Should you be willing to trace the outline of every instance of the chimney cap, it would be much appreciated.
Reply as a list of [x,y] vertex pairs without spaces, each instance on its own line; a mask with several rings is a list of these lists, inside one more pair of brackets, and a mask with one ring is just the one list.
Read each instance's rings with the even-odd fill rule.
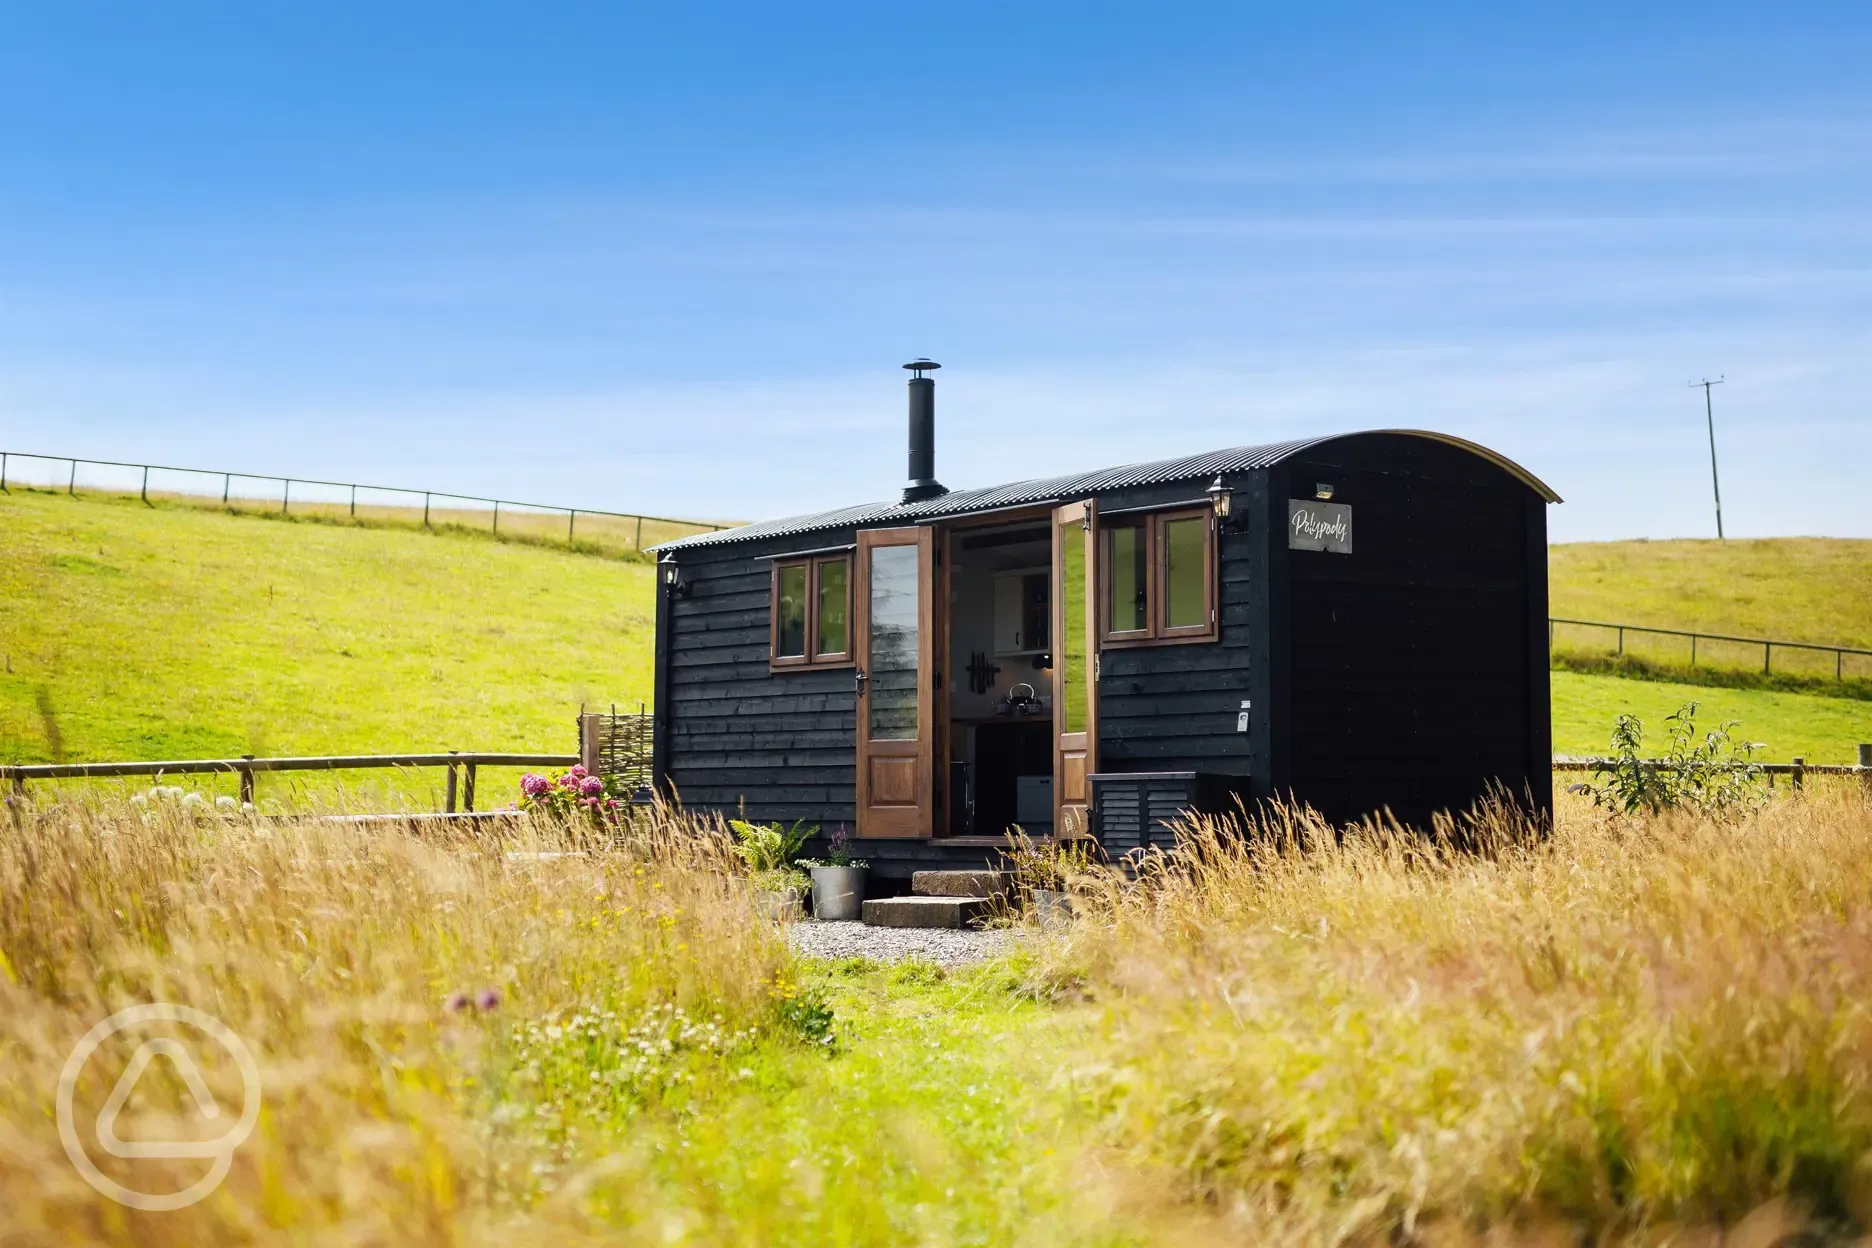
[[923,372],[927,370],[935,370],[941,368],[940,364],[922,357],[914,361],[901,366],[905,369],[914,371],[918,377],[922,376]]

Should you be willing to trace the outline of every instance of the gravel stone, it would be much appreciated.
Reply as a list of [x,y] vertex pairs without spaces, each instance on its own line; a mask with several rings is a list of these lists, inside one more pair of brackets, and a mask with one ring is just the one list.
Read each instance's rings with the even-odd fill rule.
[[788,939],[797,952],[810,957],[830,959],[858,956],[885,963],[920,958],[946,968],[962,967],[1009,952],[1018,936],[1006,930],[892,928],[869,926],[857,921],[801,921],[788,925]]

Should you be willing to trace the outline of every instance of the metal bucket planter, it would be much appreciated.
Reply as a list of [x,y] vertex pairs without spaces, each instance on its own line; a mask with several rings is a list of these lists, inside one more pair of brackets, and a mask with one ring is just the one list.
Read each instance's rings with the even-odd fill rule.
[[803,892],[797,889],[776,890],[764,889],[754,891],[758,911],[764,918],[781,923],[795,921],[803,917]]
[[866,873],[866,868],[861,866],[816,866],[811,869],[814,918],[827,921],[847,921],[860,919]]
[[1044,930],[1055,929],[1070,922],[1072,914],[1072,905],[1070,896],[1067,892],[1035,888],[1031,892],[1033,920]]

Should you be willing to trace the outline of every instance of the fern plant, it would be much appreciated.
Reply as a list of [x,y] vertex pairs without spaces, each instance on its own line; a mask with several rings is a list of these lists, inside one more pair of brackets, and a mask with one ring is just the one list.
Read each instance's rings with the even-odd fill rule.
[[790,826],[778,824],[758,824],[731,819],[730,826],[737,840],[736,851],[746,865],[756,887],[764,890],[781,891],[805,887],[810,881],[794,864],[794,860],[807,839],[817,831],[817,826],[798,821]]

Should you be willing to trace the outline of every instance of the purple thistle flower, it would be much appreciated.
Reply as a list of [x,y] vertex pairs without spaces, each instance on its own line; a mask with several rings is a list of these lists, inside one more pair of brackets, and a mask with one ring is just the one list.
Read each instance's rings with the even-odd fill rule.
[[445,998],[444,1007],[449,1013],[458,1014],[463,1012],[469,1007],[469,999],[465,993],[457,991],[451,993]]
[[498,989],[493,987],[485,987],[476,994],[475,1003],[478,1009],[484,1013],[491,1012],[499,1007],[503,998]]
[[579,791],[582,796],[588,798],[603,797],[605,788],[603,780],[596,776],[587,776],[579,783]]
[[520,782],[521,790],[527,797],[537,799],[543,797],[552,787],[551,781],[546,777],[537,773],[530,772],[523,775]]

